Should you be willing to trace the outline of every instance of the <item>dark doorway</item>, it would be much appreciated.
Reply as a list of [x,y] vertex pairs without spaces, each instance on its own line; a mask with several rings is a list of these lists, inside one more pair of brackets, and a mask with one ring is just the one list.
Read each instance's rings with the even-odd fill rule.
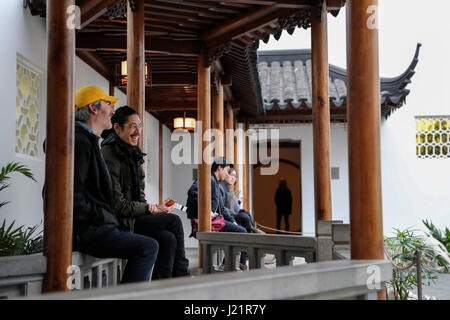
[[[275,192],[278,187],[280,179],[285,179],[292,195],[292,213],[289,217],[290,231],[297,231],[301,232],[302,228],[301,169],[301,154],[300,141],[285,140],[277,142],[263,142],[268,144],[268,150],[273,143],[278,143],[279,149],[279,165],[278,172],[274,175],[261,175],[261,168],[268,168],[270,164],[262,164],[259,162],[253,165],[252,173],[253,177],[252,182],[252,204],[255,221],[270,228],[276,229],[276,217]],[[285,230],[284,219],[281,224],[281,229]],[[274,233],[274,231],[263,229],[266,233]],[[258,148],[262,142],[253,146],[253,148]],[[268,152],[272,156],[271,151]]]

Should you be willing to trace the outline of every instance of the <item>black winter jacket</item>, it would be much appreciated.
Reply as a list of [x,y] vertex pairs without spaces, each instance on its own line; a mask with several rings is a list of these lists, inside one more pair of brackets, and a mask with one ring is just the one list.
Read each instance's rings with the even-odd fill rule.
[[[236,222],[232,211],[224,206],[224,199],[218,182],[214,174],[211,174],[211,211],[222,214],[225,220],[232,222]],[[188,197],[186,205],[187,207],[187,215],[189,219],[198,218],[198,181],[196,179],[188,191]]]
[[75,250],[80,249],[105,234],[112,229],[116,227],[123,229],[123,227],[115,215],[112,207],[113,195],[113,190],[110,175],[102,156],[99,146],[99,137],[83,128],[78,122],[75,126],[75,148],[74,171],[73,223],[73,232],[74,240],[73,245]]

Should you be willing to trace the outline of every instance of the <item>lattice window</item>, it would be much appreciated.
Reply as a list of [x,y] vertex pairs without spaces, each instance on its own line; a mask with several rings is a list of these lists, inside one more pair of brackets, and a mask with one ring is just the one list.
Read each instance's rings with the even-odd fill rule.
[[450,158],[450,116],[431,116],[427,117],[416,117],[416,154],[417,158],[425,159],[438,158]]
[[18,56],[16,70],[16,130],[15,153],[33,157],[38,157],[39,153],[39,138],[40,113],[41,99],[41,93],[42,73],[26,62],[24,58]]

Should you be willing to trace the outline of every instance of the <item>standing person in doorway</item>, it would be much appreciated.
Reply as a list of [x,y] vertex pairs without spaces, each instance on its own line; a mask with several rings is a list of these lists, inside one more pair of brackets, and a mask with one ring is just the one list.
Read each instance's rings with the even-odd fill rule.
[[189,262],[185,257],[184,232],[180,217],[172,213],[174,206],[167,203],[169,199],[159,204],[147,204],[144,191],[145,185],[145,176],[143,166],[145,154],[138,148],[138,143],[141,133],[142,123],[138,114],[135,110],[126,105],[117,109],[111,119],[113,127],[113,131],[103,133],[105,139],[102,143],[102,153],[111,175],[114,191],[113,205],[117,214],[127,227],[129,231],[156,239],[159,245],[159,250],[153,274],[151,279],[159,279],[186,276],[191,275],[188,268]]
[[278,189],[276,190],[275,199],[275,203],[277,207],[277,212],[276,210],[277,218],[277,229],[280,230],[282,217],[284,217],[285,226],[285,230],[289,232],[289,216],[292,211],[292,199],[291,192],[287,185],[287,181],[285,179],[281,179],[279,185]]

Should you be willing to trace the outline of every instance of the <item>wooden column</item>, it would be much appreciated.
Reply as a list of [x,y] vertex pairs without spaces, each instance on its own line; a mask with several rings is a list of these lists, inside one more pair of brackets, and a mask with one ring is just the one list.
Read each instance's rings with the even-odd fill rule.
[[312,111],[313,133],[314,180],[315,212],[316,231],[317,230],[317,220],[332,220],[331,185],[330,141],[330,118],[329,95],[329,72],[328,55],[327,32],[327,16],[326,3],[324,3],[321,13],[318,7],[314,6],[311,12],[312,60]]
[[47,0],[47,41],[48,45],[47,70],[54,70],[54,72],[48,72],[47,83],[47,118],[45,178],[46,183],[44,201],[44,254],[47,258],[47,271],[44,277],[43,292],[67,291],[68,268],[71,264],[72,252],[73,183],[74,131],[74,103],[73,99],[74,91],[73,85],[75,50],[75,29],[68,28],[66,24],[68,18],[67,9],[75,4],[75,0]]
[[[239,175],[240,170],[239,169],[239,158],[238,141],[238,137],[236,134],[234,137],[234,164],[236,172],[238,178],[236,181],[236,183],[234,189],[235,193],[238,189],[239,191],[239,179],[241,178]],[[237,117],[234,117],[234,127],[237,131],[239,129],[237,119]]]
[[215,145],[215,157],[224,156],[224,94],[222,82],[220,76],[216,76],[218,77],[218,94],[215,89],[212,90],[213,94],[213,104],[214,108],[213,117],[213,128],[218,130],[219,136],[216,136]]
[[[250,190],[249,185],[249,140],[248,136],[244,133],[244,142],[243,140],[244,146],[244,150],[243,179],[243,206],[244,210],[248,211],[250,210],[250,206],[249,191]],[[248,123],[244,123],[244,132],[246,133],[248,129]]]
[[[380,145],[380,95],[378,29],[369,23],[373,17],[373,11],[367,9],[378,5],[378,0],[348,0],[347,5],[347,80],[348,94],[347,107],[348,129],[349,172],[350,214],[351,242],[351,259],[384,259],[382,217],[382,203]],[[380,298],[384,296],[382,291]]]
[[135,0],[136,11],[133,12],[128,1],[127,2],[127,85],[127,104],[138,112],[144,127],[141,133],[141,139],[139,139],[139,146],[144,152],[145,128],[145,35],[144,12],[144,0]]
[[159,124],[159,203],[163,203],[163,125],[160,121]]
[[[203,139],[205,132],[209,131],[211,127],[211,119],[210,78],[210,67],[207,65],[206,60],[205,49],[202,47],[198,60],[198,92],[197,96],[198,102],[198,120],[201,124],[201,128],[198,132],[199,144],[199,148],[201,151],[201,158],[199,159],[198,172],[198,205],[199,231],[211,231],[211,221],[210,217],[211,209],[211,162],[210,155],[206,155],[203,153],[211,141],[204,141]],[[199,243],[199,267],[203,268],[202,253],[202,249]]]
[[233,111],[230,105],[227,102],[227,106],[225,110],[225,156],[229,161],[233,163],[235,162],[234,157],[234,116]]

